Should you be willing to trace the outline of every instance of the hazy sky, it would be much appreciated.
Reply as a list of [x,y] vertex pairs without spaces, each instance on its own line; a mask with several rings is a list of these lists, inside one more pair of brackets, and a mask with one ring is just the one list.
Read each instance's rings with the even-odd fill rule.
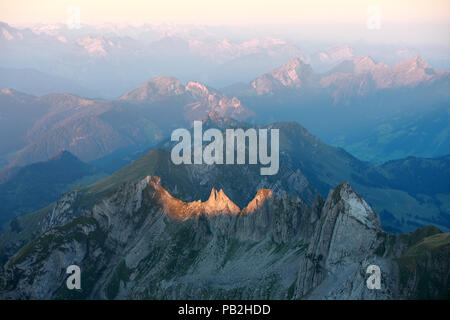
[[[419,45],[436,44],[450,47],[450,0],[286,0],[164,0],[158,1],[116,0],[0,0],[0,20],[15,26],[28,26],[35,23],[68,23],[74,7],[78,11],[81,24],[94,25],[108,23],[118,23],[140,25],[145,23],[156,24],[167,23],[182,24],[250,26],[255,30],[255,26],[263,27],[264,32],[275,30],[275,24],[281,32],[275,35],[282,37],[289,34],[307,40],[364,41],[370,43],[393,43],[400,42]],[[368,24],[376,25],[379,20],[379,27],[369,28]]]
[[120,22],[139,24],[146,23],[165,23],[228,24],[271,24],[334,23],[338,22],[355,23],[366,23],[368,7],[375,6],[380,8],[383,21],[389,23],[446,23],[450,21],[450,0],[381,0],[377,1],[355,0],[311,0],[307,1],[295,0],[229,0],[225,1],[209,0],[174,0],[148,1],[128,0],[124,1],[112,0],[12,0],[0,0],[0,20],[11,24],[67,22],[68,16],[68,7],[73,6],[79,6],[81,23],[92,24],[111,22],[115,23]]

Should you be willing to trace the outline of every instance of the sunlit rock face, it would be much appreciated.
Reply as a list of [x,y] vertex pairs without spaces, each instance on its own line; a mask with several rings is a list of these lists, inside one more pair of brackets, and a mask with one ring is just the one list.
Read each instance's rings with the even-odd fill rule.
[[272,191],[268,189],[260,189],[254,199],[250,202],[248,206],[242,210],[234,203],[227,196],[221,188],[218,192],[215,188],[212,188],[210,196],[207,201],[203,202],[200,200],[189,202],[184,202],[175,198],[165,189],[160,184],[160,179],[157,177],[152,177],[149,181],[151,187],[148,191],[151,197],[156,199],[162,206],[166,214],[175,219],[179,219],[184,220],[190,218],[196,217],[200,215],[211,216],[223,214],[224,215],[237,215],[243,213],[252,213],[262,206],[265,201],[272,196]]
[[270,189],[259,189],[254,199],[249,203],[247,207],[242,210],[246,213],[250,213],[254,212],[260,208],[269,197],[270,199],[273,195],[273,191]]

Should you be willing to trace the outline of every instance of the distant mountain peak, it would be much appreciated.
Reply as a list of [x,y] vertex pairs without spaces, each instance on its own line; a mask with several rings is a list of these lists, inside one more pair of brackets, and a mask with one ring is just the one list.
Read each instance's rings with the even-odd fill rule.
[[291,59],[283,66],[282,65],[282,69],[283,67],[287,69],[294,69],[301,65],[306,64],[303,58],[301,57],[295,57]]
[[180,83],[178,79],[174,77],[170,76],[161,76],[159,77],[155,77],[148,80],[147,83],[159,83],[164,85],[168,85],[172,84],[177,85]]
[[364,56],[356,58],[353,61],[355,66],[360,69],[363,69],[370,70],[375,67],[377,63],[376,63],[372,57],[368,56]]
[[416,85],[422,82],[430,81],[439,77],[440,71],[433,69],[421,56],[417,56],[398,63],[394,65],[391,69],[396,86],[397,85],[405,86]]
[[256,90],[257,94],[263,94],[270,93],[279,88],[300,88],[310,83],[313,76],[313,72],[312,67],[308,64],[300,57],[294,57],[285,64],[278,68],[270,72],[270,74],[266,74],[258,78],[251,83],[251,86]]
[[254,116],[251,111],[243,107],[239,99],[235,97],[229,97],[224,94],[197,81],[190,81],[185,85],[175,78],[171,77],[157,77],[149,80],[137,88],[121,96],[119,100],[139,101],[150,102],[150,103],[168,100],[174,97],[182,97],[178,101],[174,101],[180,108],[180,112],[186,120],[190,121],[202,119],[205,115],[212,111],[216,112],[220,115],[242,120]]
[[412,66],[423,69],[431,68],[431,66],[420,56],[416,56],[416,57],[405,60],[404,63],[409,65]]
[[123,95],[118,99],[123,100],[134,100],[141,101],[143,100],[156,101],[168,96],[175,96],[183,94],[185,91],[184,87],[181,84],[178,79],[168,76],[163,76],[150,79],[146,82],[137,88]]
[[303,58],[299,57],[291,58],[287,63],[271,72],[272,75],[283,83],[283,77],[289,78],[293,81],[297,81],[305,72],[312,73],[312,69],[310,65],[306,63]]
[[190,81],[186,84],[185,89],[187,92],[191,92],[194,96],[205,97],[212,93],[215,93],[214,90],[213,90],[209,88],[205,85],[199,82],[195,81]]
[[370,56],[362,56],[354,59],[355,64],[367,63],[368,64],[375,65],[376,63],[372,57]]
[[392,69],[398,72],[404,72],[416,70],[425,68],[429,68],[429,66],[420,56],[416,56],[416,57],[411,58],[397,62],[394,66],[393,64]]
[[313,65],[334,65],[342,61],[351,60],[354,56],[354,50],[347,45],[338,45],[329,47],[323,51],[319,51],[312,56]]
[[441,77],[448,75],[448,71],[438,70],[432,68],[424,59],[419,56],[399,62],[393,66],[389,66],[382,62],[376,62],[369,56],[364,56],[342,62],[322,77],[320,81],[323,87],[328,87],[331,85],[338,89],[333,92],[335,102],[347,96],[356,95],[362,96],[379,89],[403,87],[412,87],[423,83],[435,81]]
[[77,40],[76,43],[87,51],[89,55],[96,56],[104,57],[108,55],[108,53],[106,49],[106,44],[107,44],[103,36],[95,37],[87,36],[87,37],[80,39]]

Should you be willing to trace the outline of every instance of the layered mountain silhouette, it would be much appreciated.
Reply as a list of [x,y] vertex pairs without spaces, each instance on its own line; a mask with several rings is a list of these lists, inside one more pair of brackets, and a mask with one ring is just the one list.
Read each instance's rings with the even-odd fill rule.
[[267,122],[295,120],[301,123],[327,143],[343,147],[361,159],[377,162],[402,158],[409,156],[434,157],[450,154],[450,138],[448,134],[450,123],[448,108],[450,81],[450,74],[448,70],[442,70],[433,68],[419,56],[402,61],[390,66],[382,62],[377,62],[367,55],[343,61],[327,73],[316,73],[307,62],[300,58],[296,58],[246,84],[236,84],[223,89],[227,93],[238,97],[246,107],[255,112],[257,122]]
[[44,207],[60,198],[63,194],[71,190],[77,186],[88,185],[105,176],[99,169],[87,164],[83,162],[67,151],[62,151],[47,161],[34,163],[23,167],[15,167],[13,172],[7,172],[8,174],[0,184],[0,201],[2,204],[0,210],[0,226],[6,222],[22,214],[29,213]]
[[[148,148],[167,138],[174,127],[187,127],[192,120],[199,120],[213,110],[221,116],[242,120],[254,119],[264,122],[279,120],[298,120],[327,142],[344,147],[363,159],[372,160],[394,159],[413,155],[425,157],[445,155],[450,151],[448,135],[448,113],[446,107],[448,96],[449,72],[432,68],[420,57],[407,60],[390,67],[383,63],[377,63],[368,56],[342,62],[327,74],[318,74],[301,58],[297,58],[243,86],[238,85],[225,90],[229,95],[224,94],[201,83],[193,81],[183,84],[173,77],[162,77],[151,79],[137,88],[112,101],[82,98],[71,94],[51,94],[39,97],[30,96],[12,89],[4,89],[0,94],[0,103],[6,106],[0,119],[4,133],[2,137],[13,137],[0,140],[0,166],[16,166],[46,160],[62,149],[68,150],[84,161],[92,161],[126,149],[141,150]],[[414,128],[419,127],[429,133],[423,136],[414,134]],[[332,117],[333,121],[324,119],[324,112]],[[24,111],[28,115],[26,120],[21,119]],[[406,116],[399,117],[407,109]],[[418,139],[420,147],[415,148]],[[373,140],[379,138],[382,143]]]
[[187,101],[183,111],[186,118],[191,121],[200,119],[210,112],[213,111],[222,116],[230,117],[239,120],[243,120],[250,117],[254,114],[242,106],[240,101],[236,97],[230,98],[223,94],[198,82],[191,81],[183,86],[177,79],[170,77],[158,77],[150,80],[141,86],[121,96],[119,100],[136,102],[135,101],[152,103],[164,101],[170,105],[170,98]]
[[[196,27],[131,27],[120,28],[83,26],[82,30],[69,30],[61,24],[19,29],[0,22],[0,58],[7,67],[0,70],[0,123],[0,299],[446,299],[450,297],[450,135],[449,89],[450,71],[434,68],[418,55],[406,50],[380,62],[345,45],[330,47],[309,55],[290,42],[270,37],[232,40],[223,37],[218,29],[206,31]],[[260,165],[202,165],[173,164],[170,153],[175,143],[168,138],[175,128],[190,128],[193,120],[203,120],[203,129],[279,129],[280,165],[277,175],[260,176]],[[82,269],[82,290],[67,290],[67,267],[74,264]],[[381,270],[381,290],[367,288],[368,267],[376,265]],[[207,84],[229,83],[242,81],[218,91]],[[145,79],[160,74],[175,74],[183,81],[167,76]],[[120,97],[106,100],[92,96],[115,97],[126,90]],[[107,177],[93,162],[111,174]]]
[[[115,101],[109,101],[83,98],[70,94],[53,94],[37,97],[23,94],[14,90],[6,89],[0,93],[0,103],[6,107],[0,119],[4,140],[0,140],[0,154],[13,154],[8,160],[10,166],[18,166],[48,159],[60,150],[67,150],[84,161],[91,161],[125,148],[138,148],[148,147],[166,138],[174,128],[190,126],[192,119],[200,119],[212,111],[222,115],[242,120],[252,116],[252,112],[243,107],[237,98],[230,98],[197,82],[190,82],[183,87],[175,78],[162,77],[150,80],[140,87],[124,95]],[[26,121],[21,121],[24,113],[28,113]],[[15,126],[16,121],[21,124]]]
[[[221,86],[236,80],[237,74],[241,78],[250,79],[263,70],[272,68],[293,56],[304,55],[303,51],[296,45],[278,38],[254,35],[247,38],[232,39],[224,36],[221,31],[216,34],[206,33],[203,27],[192,26],[174,27],[145,25],[140,27],[92,26],[85,25],[80,29],[68,29],[65,24],[43,25],[26,28],[17,28],[0,21],[0,42],[5,50],[0,51],[0,56],[5,66],[18,67],[31,66],[47,73],[64,78],[68,77],[86,87],[91,88],[103,98],[116,97],[118,93],[129,90],[147,78],[163,74],[172,74],[183,79],[194,79],[206,73],[208,79],[213,80],[212,86]],[[23,79],[33,88],[42,87],[38,79]],[[89,65],[89,68],[80,67],[80,63]],[[29,52],[24,57],[23,52]]]
[[[448,173],[448,160],[410,159],[378,166],[359,161],[341,149],[329,147],[296,123],[276,123],[267,127],[280,129],[280,172],[274,176],[259,176],[259,168],[252,165],[173,165],[169,151],[156,149],[108,177],[89,186],[66,194],[58,201],[39,211],[18,217],[0,237],[0,251],[4,265],[0,280],[1,298],[45,299],[56,298],[157,298],[164,299],[195,298],[302,299],[307,298],[370,299],[443,298],[448,294],[448,259],[449,237],[435,227],[426,227],[409,234],[393,235],[382,230],[379,216],[369,203],[381,206],[385,218],[389,207],[395,220],[385,219],[392,228],[411,229],[414,221],[425,221],[432,216],[421,207],[409,215],[397,210],[399,201],[410,201],[400,207],[412,208],[411,198],[423,199],[424,190],[417,188],[406,189],[414,172],[421,170],[421,184],[431,185],[437,176],[425,174],[431,169],[444,175]],[[65,289],[65,262],[80,265],[84,271],[83,290],[75,292]],[[368,290],[365,284],[365,270],[371,264],[379,265],[382,271],[383,285],[382,290]],[[212,113],[204,122],[204,127],[215,127],[223,130],[244,124]],[[445,202],[438,194],[448,194],[448,186],[437,184],[428,195]],[[439,214],[435,224],[445,225],[445,215]],[[363,193],[357,192],[347,183],[335,183],[346,179]]]
[[32,68],[2,68],[0,70],[0,88],[14,88],[19,91],[28,93],[34,95],[42,95],[54,93],[70,93],[82,96],[94,97],[96,93],[82,86],[75,81],[67,79],[63,77],[55,76],[42,72]]
[[[448,204],[446,199],[450,189],[446,177],[450,174],[448,157],[433,159],[410,158],[410,160],[395,161],[381,165],[374,165],[360,161],[343,150],[326,145],[297,123],[277,123],[266,127],[280,129],[280,170],[277,175],[263,179],[259,174],[259,167],[250,165],[240,166],[193,166],[188,168],[171,164],[169,152],[174,143],[160,145],[168,151],[156,151],[148,153],[133,164],[111,175],[107,182],[100,182],[93,187],[106,192],[111,188],[107,185],[118,186],[110,182],[128,177],[144,178],[149,172],[161,176],[163,180],[177,186],[177,195],[184,195],[186,201],[193,201],[197,199],[207,199],[213,187],[222,188],[227,195],[231,196],[240,208],[247,205],[259,188],[282,189],[299,196],[309,205],[318,191],[324,196],[341,181],[349,181],[369,202],[381,214],[383,226],[390,231],[410,231],[416,227],[432,223],[445,230],[450,227],[448,214],[445,209]],[[246,128],[246,124],[212,113],[205,119],[204,128]],[[151,171],[143,173],[139,164]],[[241,179],[243,174],[252,179]],[[428,202],[424,202],[424,197],[430,197]],[[413,162],[414,166],[405,167]],[[175,173],[175,178],[168,173]]]
[[[285,64],[269,73],[263,75],[252,81],[248,87],[243,86],[240,94],[235,85],[230,92],[236,95],[272,95],[287,89],[303,90],[320,87],[324,94],[331,94],[336,98],[342,95],[346,90],[349,96],[357,96],[366,95],[376,90],[409,87],[429,84],[440,81],[448,82],[450,75],[449,71],[431,68],[420,56],[403,61],[391,66],[381,62],[377,63],[370,56],[365,56],[343,61],[325,74],[318,74],[313,71],[312,67],[301,58],[293,58]],[[335,103],[341,102],[337,98]],[[330,93],[325,89],[331,89]]]

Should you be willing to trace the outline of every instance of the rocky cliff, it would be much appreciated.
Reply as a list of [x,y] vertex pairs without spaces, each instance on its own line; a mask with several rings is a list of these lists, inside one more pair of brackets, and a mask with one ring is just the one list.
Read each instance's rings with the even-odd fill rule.
[[[345,182],[329,192],[327,199],[317,196],[310,207],[298,198],[282,192],[275,193],[267,189],[261,189],[242,211],[221,191],[212,190],[210,198],[206,201],[184,202],[174,197],[163,187],[158,177],[148,177],[137,183],[125,183],[92,205],[83,205],[82,195],[72,194],[64,198],[48,213],[40,235],[17,252],[6,264],[0,275],[0,298],[13,299],[95,298],[106,299],[218,299],[338,299],[439,298],[449,294],[449,235],[432,228],[420,230],[413,234],[396,236],[385,233],[380,227],[379,217],[361,197]],[[73,264],[80,265],[82,290],[68,290],[65,283],[67,267]],[[369,290],[366,285],[366,267],[373,263],[381,268],[381,290]]]

